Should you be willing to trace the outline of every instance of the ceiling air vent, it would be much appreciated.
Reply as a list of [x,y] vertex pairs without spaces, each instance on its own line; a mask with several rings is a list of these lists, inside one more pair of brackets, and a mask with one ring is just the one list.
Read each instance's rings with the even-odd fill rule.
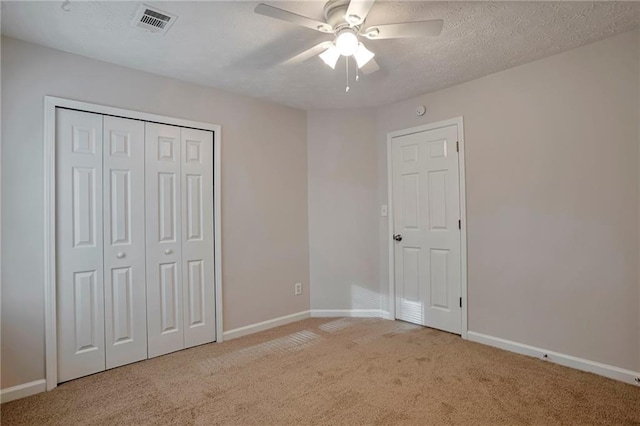
[[150,32],[156,33],[165,34],[177,18],[177,16],[156,8],[143,4],[138,9],[133,21],[134,26],[138,27]]

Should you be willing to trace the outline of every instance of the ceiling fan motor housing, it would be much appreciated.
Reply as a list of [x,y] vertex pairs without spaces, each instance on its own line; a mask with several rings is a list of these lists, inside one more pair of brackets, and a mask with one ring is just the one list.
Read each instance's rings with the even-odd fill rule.
[[[325,20],[328,24],[332,26],[336,32],[346,27],[350,27],[350,24],[346,21],[345,16],[347,12],[350,1],[348,0],[331,0],[325,4],[324,9]],[[359,28],[359,26],[355,26],[356,32]]]

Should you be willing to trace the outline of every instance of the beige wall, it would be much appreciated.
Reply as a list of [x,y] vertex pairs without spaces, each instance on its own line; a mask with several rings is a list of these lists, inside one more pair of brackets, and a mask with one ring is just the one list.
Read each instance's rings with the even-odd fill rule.
[[[378,159],[378,186],[381,201],[386,199],[386,132],[464,115],[466,154],[469,330],[633,370],[640,371],[639,189],[639,46],[637,30],[441,91],[380,108],[377,115]],[[381,295],[387,292],[387,238],[390,233],[383,222],[380,232]],[[418,119],[413,111],[420,103],[427,106],[426,116]]]
[[[632,32],[431,94],[373,110],[319,111],[303,112],[6,38],[2,38],[2,388],[44,378],[43,259],[42,97],[46,94],[178,117],[221,124],[223,153],[223,249],[225,330],[309,309],[308,291],[301,297],[292,296],[293,282],[309,283],[309,257],[311,266],[311,307],[315,309],[377,309],[388,288],[386,219],[380,217],[380,204],[386,204],[386,132],[463,115],[465,120],[468,224],[469,330],[640,371],[640,137],[640,81],[638,32]],[[426,117],[418,118],[413,112],[419,103],[428,106]]]
[[378,210],[377,197],[377,149],[375,133],[375,110],[334,110],[330,111],[311,111],[307,112],[308,151],[309,223],[311,301],[311,309],[379,309],[378,248],[378,235],[373,231],[379,225],[375,214]]
[[43,259],[43,96],[51,95],[222,125],[222,242],[224,326],[226,330],[309,309],[308,291],[301,296],[293,296],[294,282],[309,283],[308,261],[306,119],[305,112],[61,52],[9,38],[2,38],[2,256],[2,389],[44,378]]
[[[382,310],[388,310],[388,231],[386,218],[380,218],[380,206],[387,203],[386,133],[464,115],[466,150],[469,330],[632,370],[640,371],[640,226],[640,132],[639,123],[640,79],[638,31],[634,31],[470,82],[374,110],[309,111],[308,115],[309,221],[311,264],[311,305],[313,309],[376,309],[372,280],[379,280],[378,296]],[[374,142],[377,146],[376,183],[372,178],[371,152]],[[366,304],[353,303],[354,287],[365,296]],[[421,104],[427,105],[427,115],[417,118],[414,108]],[[378,272],[370,271],[377,253]],[[379,237],[375,248],[371,246],[371,235]]]

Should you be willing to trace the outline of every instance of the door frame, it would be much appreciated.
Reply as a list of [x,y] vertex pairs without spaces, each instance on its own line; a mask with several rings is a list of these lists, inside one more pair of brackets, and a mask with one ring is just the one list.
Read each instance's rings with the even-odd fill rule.
[[223,342],[221,231],[221,125],[194,121],[108,106],[50,96],[44,96],[44,259],[45,263],[44,276],[45,338],[45,368],[46,388],[47,392],[57,387],[57,324],[56,301],[57,292],[56,273],[56,210],[55,147],[56,123],[55,112],[57,107],[87,112],[203,130],[214,131],[213,145],[214,165],[214,266],[215,270],[214,283],[216,329],[215,342]]
[[387,199],[388,207],[388,233],[387,237],[388,249],[389,287],[389,318],[395,320],[395,283],[394,242],[392,236],[394,230],[393,189],[393,173],[392,142],[394,138],[456,125],[458,129],[458,137],[459,153],[458,157],[459,173],[459,186],[461,230],[460,234],[461,288],[462,306],[461,311],[461,337],[467,340],[468,324],[467,270],[467,235],[466,202],[465,167],[465,151],[463,117],[459,117],[387,133],[387,173],[388,195]]

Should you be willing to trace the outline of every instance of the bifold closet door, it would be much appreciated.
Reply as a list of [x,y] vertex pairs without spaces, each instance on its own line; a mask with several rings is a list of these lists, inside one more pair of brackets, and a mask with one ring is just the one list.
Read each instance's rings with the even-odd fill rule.
[[182,191],[182,274],[185,330],[184,341],[185,348],[215,341],[214,264],[213,237],[213,132],[183,128],[181,132],[182,162],[181,173]]
[[148,345],[149,358],[215,340],[214,262],[213,243],[213,133],[211,132],[146,122],[145,138],[146,142],[146,203]]
[[104,194],[104,276],[106,364],[107,369],[142,360],[147,358],[146,290],[145,261],[144,148],[144,121],[108,116],[104,116],[103,122],[104,136],[103,164],[104,170],[103,180]]
[[213,224],[213,132],[204,131],[65,109],[56,109],[56,233],[58,368],[58,381],[62,382],[126,364],[215,340]]
[[180,204],[182,187],[180,170],[181,152],[181,129],[178,127],[146,122],[145,127],[145,139],[146,233],[147,295],[148,357],[158,356],[184,348],[182,272],[181,241],[181,219],[182,211]]
[[56,113],[56,210],[57,324],[57,339],[58,381],[62,382],[101,371],[105,369],[103,266],[103,201],[102,197],[103,159],[103,119],[102,115],[57,108]]

